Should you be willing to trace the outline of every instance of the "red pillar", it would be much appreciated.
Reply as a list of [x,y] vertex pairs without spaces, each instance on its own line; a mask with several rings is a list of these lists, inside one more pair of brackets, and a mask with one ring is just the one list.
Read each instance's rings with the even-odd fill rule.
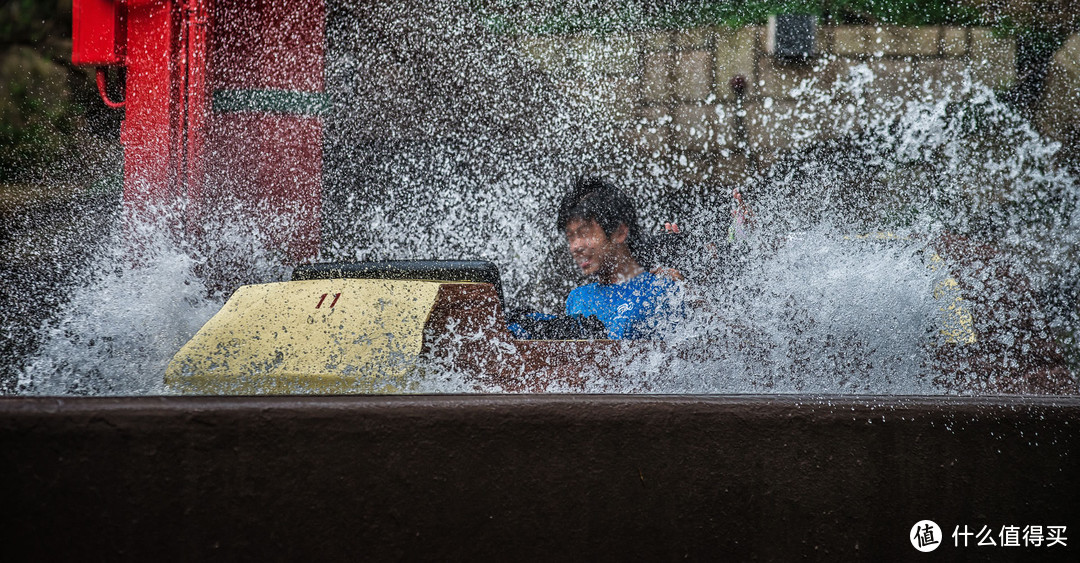
[[142,0],[126,2],[127,39],[124,63],[127,69],[127,80],[125,86],[125,117],[121,132],[121,140],[124,147],[124,202],[135,215],[149,214],[151,207],[169,207],[182,192],[177,175],[182,156],[180,149],[184,131],[180,113],[180,86],[177,74],[179,20],[174,0]]
[[317,255],[320,242],[323,110],[324,106],[324,62],[325,8],[323,0],[216,0],[212,13],[213,30],[210,38],[208,79],[212,92],[213,115],[207,133],[207,188],[202,200],[218,210],[239,202],[242,215],[255,222],[255,228],[268,229],[272,245],[297,262]]
[[[187,213],[172,224],[181,231],[198,236],[211,232],[215,223],[228,222],[265,233],[269,244],[296,262],[316,255],[320,241],[324,40],[325,8],[323,0],[127,0],[75,0],[73,60],[78,64],[126,65],[125,116],[121,137],[125,153],[123,201],[136,218],[151,217],[158,209],[170,214],[178,202],[185,202]],[[116,21],[108,46],[100,38],[109,21]],[[208,251],[217,242],[210,237]]]

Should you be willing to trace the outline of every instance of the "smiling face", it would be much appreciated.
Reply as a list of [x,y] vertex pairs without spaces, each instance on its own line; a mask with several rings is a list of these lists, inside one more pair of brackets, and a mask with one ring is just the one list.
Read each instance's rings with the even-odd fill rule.
[[585,276],[599,276],[602,281],[610,282],[614,276],[628,260],[632,262],[626,242],[628,231],[626,225],[620,225],[609,237],[595,220],[575,218],[568,221],[565,232],[571,257]]

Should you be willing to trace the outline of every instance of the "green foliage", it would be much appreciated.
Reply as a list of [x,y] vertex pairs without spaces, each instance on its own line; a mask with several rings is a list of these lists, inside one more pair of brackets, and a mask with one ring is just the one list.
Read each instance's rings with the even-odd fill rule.
[[72,25],[71,14],[71,0],[54,0],[50,2],[41,0],[3,0],[0,4],[0,46],[19,45],[45,45],[57,39],[70,38]]
[[[52,167],[76,150],[83,121],[84,108],[72,102],[67,91],[67,82],[63,72],[55,73],[18,72],[25,67],[17,63],[38,58],[36,54],[25,49],[9,48],[1,55],[7,64],[13,57],[17,60],[11,65],[5,64],[3,75],[4,84],[0,89],[0,182],[24,181],[37,171]],[[36,60],[37,66],[49,65],[47,61]]]
[[71,1],[5,0],[0,6],[0,182],[31,182],[70,166],[84,137],[86,107],[84,102],[91,97],[73,90],[90,88],[86,76],[70,65]]

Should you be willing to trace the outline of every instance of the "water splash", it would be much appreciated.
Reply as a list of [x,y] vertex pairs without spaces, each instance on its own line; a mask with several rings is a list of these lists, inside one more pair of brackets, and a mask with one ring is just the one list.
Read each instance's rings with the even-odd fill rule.
[[[646,228],[655,232],[665,220],[676,219],[698,239],[686,268],[695,287],[692,313],[665,344],[621,360],[619,373],[589,373],[585,391],[679,393],[755,392],[896,393],[976,392],[1035,368],[1024,357],[1076,349],[1080,191],[1075,177],[1054,162],[1059,146],[1040,137],[1029,123],[969,76],[952,86],[916,82],[905,97],[883,98],[874,85],[883,78],[870,63],[850,65],[832,85],[810,78],[790,91],[795,101],[748,117],[786,132],[790,145],[773,156],[759,138],[738,145],[707,127],[689,133],[707,146],[723,146],[721,164],[701,162],[690,152],[625,141],[627,119],[639,139],[672,125],[670,117],[619,116],[619,90],[604,80],[578,80],[547,70],[511,36],[490,33],[482,20],[438,2],[402,15],[391,6],[331,7],[327,36],[327,89],[332,104],[326,122],[322,260],[486,258],[499,264],[510,303],[555,313],[577,279],[551,217],[554,204],[571,177],[583,173],[605,173],[637,196]],[[116,238],[43,331],[43,343],[21,371],[18,390],[29,393],[129,394],[162,392],[160,377],[170,356],[220,305],[231,280],[251,282],[285,279],[288,268],[260,235],[215,225],[200,246],[175,242],[169,227],[144,225],[143,259],[134,267],[126,257],[130,242]],[[934,291],[951,276],[962,280],[982,343],[977,353],[941,358],[942,299]],[[737,248],[739,269],[725,272],[709,256],[726,236],[734,185],[750,200],[758,223],[754,240]],[[500,392],[446,366],[433,366],[414,392]],[[734,183],[721,167],[742,158],[761,159],[745,178]],[[943,239],[974,242],[931,267]],[[968,366],[958,375],[944,366]],[[816,65],[839,64],[825,56]]]
[[[180,205],[174,208],[149,210],[150,220],[132,220],[124,230],[116,229],[110,241],[102,244],[102,253],[86,268],[59,307],[58,315],[41,326],[41,344],[19,373],[16,391],[27,394],[66,395],[113,395],[158,394],[165,392],[162,375],[173,354],[223,305],[225,294],[215,285],[223,276],[206,276],[206,264],[212,260],[192,245],[177,240],[174,227],[185,206]],[[253,282],[279,280],[289,272],[267,247],[266,237],[237,225],[214,232],[213,259],[216,263],[247,264],[246,272],[230,271],[227,279],[241,277]]]

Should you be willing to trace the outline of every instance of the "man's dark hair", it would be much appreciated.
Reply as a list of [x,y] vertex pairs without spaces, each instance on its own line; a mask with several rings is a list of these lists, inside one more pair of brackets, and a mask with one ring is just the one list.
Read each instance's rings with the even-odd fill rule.
[[604,231],[608,238],[617,230],[620,224],[625,224],[629,231],[628,244],[632,255],[636,255],[639,238],[636,210],[631,199],[609,181],[594,177],[586,178],[577,179],[562,199],[558,210],[557,227],[560,232],[564,232],[568,223],[575,219],[594,220]]

